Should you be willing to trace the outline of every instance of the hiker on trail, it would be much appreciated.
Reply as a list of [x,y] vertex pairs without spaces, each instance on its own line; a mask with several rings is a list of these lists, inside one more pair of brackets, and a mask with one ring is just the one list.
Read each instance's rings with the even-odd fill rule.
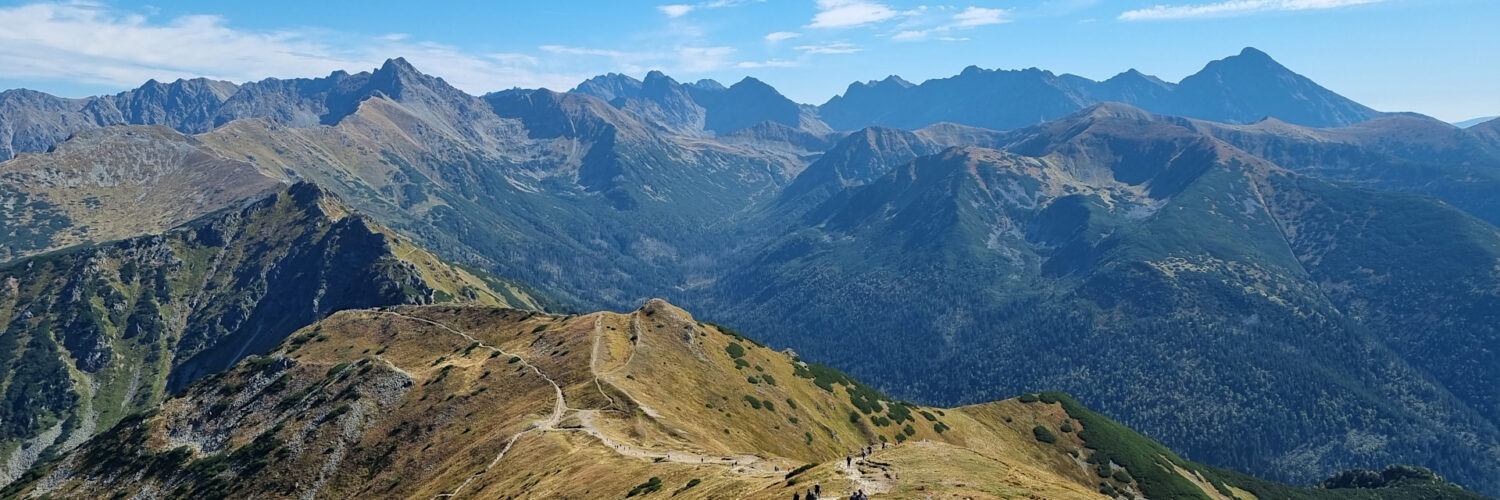
[[794,491],[792,500],[801,500],[801,497],[799,492]]
[[821,486],[820,482],[816,482],[814,486],[813,494],[815,499],[821,495]]
[[852,466],[852,456],[846,455],[846,467],[851,466]]

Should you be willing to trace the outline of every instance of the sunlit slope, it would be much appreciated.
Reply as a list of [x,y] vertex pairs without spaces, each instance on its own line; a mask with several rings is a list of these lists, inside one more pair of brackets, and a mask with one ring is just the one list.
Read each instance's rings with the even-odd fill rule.
[[[477,306],[431,305],[344,311],[297,333],[267,356],[250,358],[223,375],[205,379],[155,412],[126,420],[119,428],[12,485],[8,493],[81,497],[115,494],[203,498],[273,496],[435,498],[782,498],[818,485],[827,497],[844,497],[858,489],[887,498],[1104,498],[1103,494],[1180,498],[1224,498],[1235,490],[1224,480],[1056,394],[947,410],[896,403],[840,373],[758,345],[731,331],[703,322],[662,301],[652,301],[634,312],[565,316]],[[1149,494],[1166,483],[1179,497]],[[1135,448],[1148,449],[1151,462],[1139,463]]]
[[201,376],[222,371],[248,355],[268,351],[294,331],[339,310],[384,305],[460,302],[529,309],[549,306],[520,285],[443,262],[348,209],[315,185],[299,184],[237,210],[223,211],[161,234],[68,249],[0,265],[0,391],[4,404],[0,406],[0,477],[15,478],[33,464],[69,450],[133,412],[150,408]]

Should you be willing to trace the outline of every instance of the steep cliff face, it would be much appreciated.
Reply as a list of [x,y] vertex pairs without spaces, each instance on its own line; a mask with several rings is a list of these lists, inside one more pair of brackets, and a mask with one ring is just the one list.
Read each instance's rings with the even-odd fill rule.
[[0,344],[0,394],[0,450],[6,478],[14,478],[37,460],[75,446],[126,414],[150,406],[199,377],[225,369],[246,356],[268,350],[293,331],[339,310],[384,305],[461,301],[530,308],[541,306],[521,289],[494,278],[483,278],[442,262],[349,211],[314,185],[303,183],[244,207],[200,219],[163,234],[70,249],[12,262],[0,270]]

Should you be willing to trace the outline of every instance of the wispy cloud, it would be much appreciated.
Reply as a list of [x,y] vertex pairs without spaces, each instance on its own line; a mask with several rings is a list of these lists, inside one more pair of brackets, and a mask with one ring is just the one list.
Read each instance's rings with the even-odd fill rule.
[[1384,0],[1230,0],[1212,3],[1173,5],[1157,5],[1148,8],[1125,11],[1118,16],[1118,20],[1131,21],[1202,18],[1239,16],[1267,12],[1282,11],[1320,10],[1378,3]]
[[691,72],[707,72],[723,68],[729,65],[729,58],[735,51],[733,47],[718,46],[714,47],[686,47],[678,50],[678,67],[683,70]]
[[775,43],[802,36],[801,33],[793,32],[780,31],[769,33],[763,37],[768,42]]
[[671,18],[675,18],[680,17],[689,13],[696,8],[694,5],[682,4],[670,4],[656,7],[659,11]]
[[794,67],[802,65],[799,61],[782,59],[772,59],[763,61],[746,61],[738,63],[735,67],[748,69],[763,68],[779,68]]
[[688,14],[696,10],[730,7],[751,3],[758,3],[766,1],[764,0],[715,0],[692,4],[666,4],[657,6],[657,10],[661,12],[670,18],[677,18]]
[[616,58],[621,57],[629,57],[631,53],[616,50],[581,47],[558,45],[543,45],[537,48],[543,51],[553,54],[608,57]]
[[27,80],[58,80],[106,86],[133,87],[149,79],[165,80],[203,76],[242,82],[269,77],[300,77],[323,76],[336,69],[376,68],[386,57],[403,56],[420,68],[438,75],[461,89],[476,93],[516,86],[564,88],[579,80],[581,75],[552,72],[540,68],[536,58],[519,54],[472,54],[448,45],[412,39],[403,33],[369,36],[309,29],[272,31],[253,31],[234,28],[222,17],[205,15],[183,16],[161,21],[142,14],[86,3],[42,3],[0,8],[0,64],[7,78]]
[[866,0],[816,0],[818,11],[807,28],[847,28],[861,26],[887,20],[895,17],[900,13],[886,5]]
[[1005,23],[1009,21],[1007,10],[995,8],[983,8],[970,6],[963,11],[953,16],[954,23],[953,27],[970,27]]
[[839,54],[850,54],[860,52],[864,49],[849,42],[833,42],[833,43],[797,46],[795,49],[806,54],[826,55]]
[[[942,41],[965,41],[969,38],[950,35],[952,31],[1011,22],[1011,12],[1005,9],[976,7],[970,6],[959,12],[940,20],[940,24],[933,25],[934,21],[928,15],[926,20],[915,20],[902,25],[903,29],[890,37],[893,41],[917,41],[926,40],[936,35],[943,35],[935,38]],[[919,28],[924,25],[929,27]]]

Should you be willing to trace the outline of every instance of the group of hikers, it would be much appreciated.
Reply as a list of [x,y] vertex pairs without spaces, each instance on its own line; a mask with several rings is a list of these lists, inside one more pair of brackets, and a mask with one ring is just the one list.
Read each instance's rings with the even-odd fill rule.
[[[820,483],[816,483],[812,489],[808,490],[804,493],[800,492],[794,492],[793,496],[793,500],[818,500],[821,496],[821,488]],[[861,489],[850,496],[848,500],[869,500],[868,495]]]
[[[821,496],[821,483],[815,483],[812,489],[806,491],[805,493],[801,492],[794,492],[793,496],[793,500],[818,500]],[[868,500],[868,495],[861,489],[850,496],[848,500]]]
[[[800,491],[794,492],[792,500],[818,500],[821,496],[821,483],[815,483],[813,487],[805,492]],[[877,449],[874,445],[861,448],[859,452],[862,461],[867,460],[869,455]],[[849,497],[849,500],[869,500],[868,495],[861,488]],[[852,467],[853,454],[846,455],[846,467]],[[882,442],[878,449],[885,449],[889,446],[887,442]]]

